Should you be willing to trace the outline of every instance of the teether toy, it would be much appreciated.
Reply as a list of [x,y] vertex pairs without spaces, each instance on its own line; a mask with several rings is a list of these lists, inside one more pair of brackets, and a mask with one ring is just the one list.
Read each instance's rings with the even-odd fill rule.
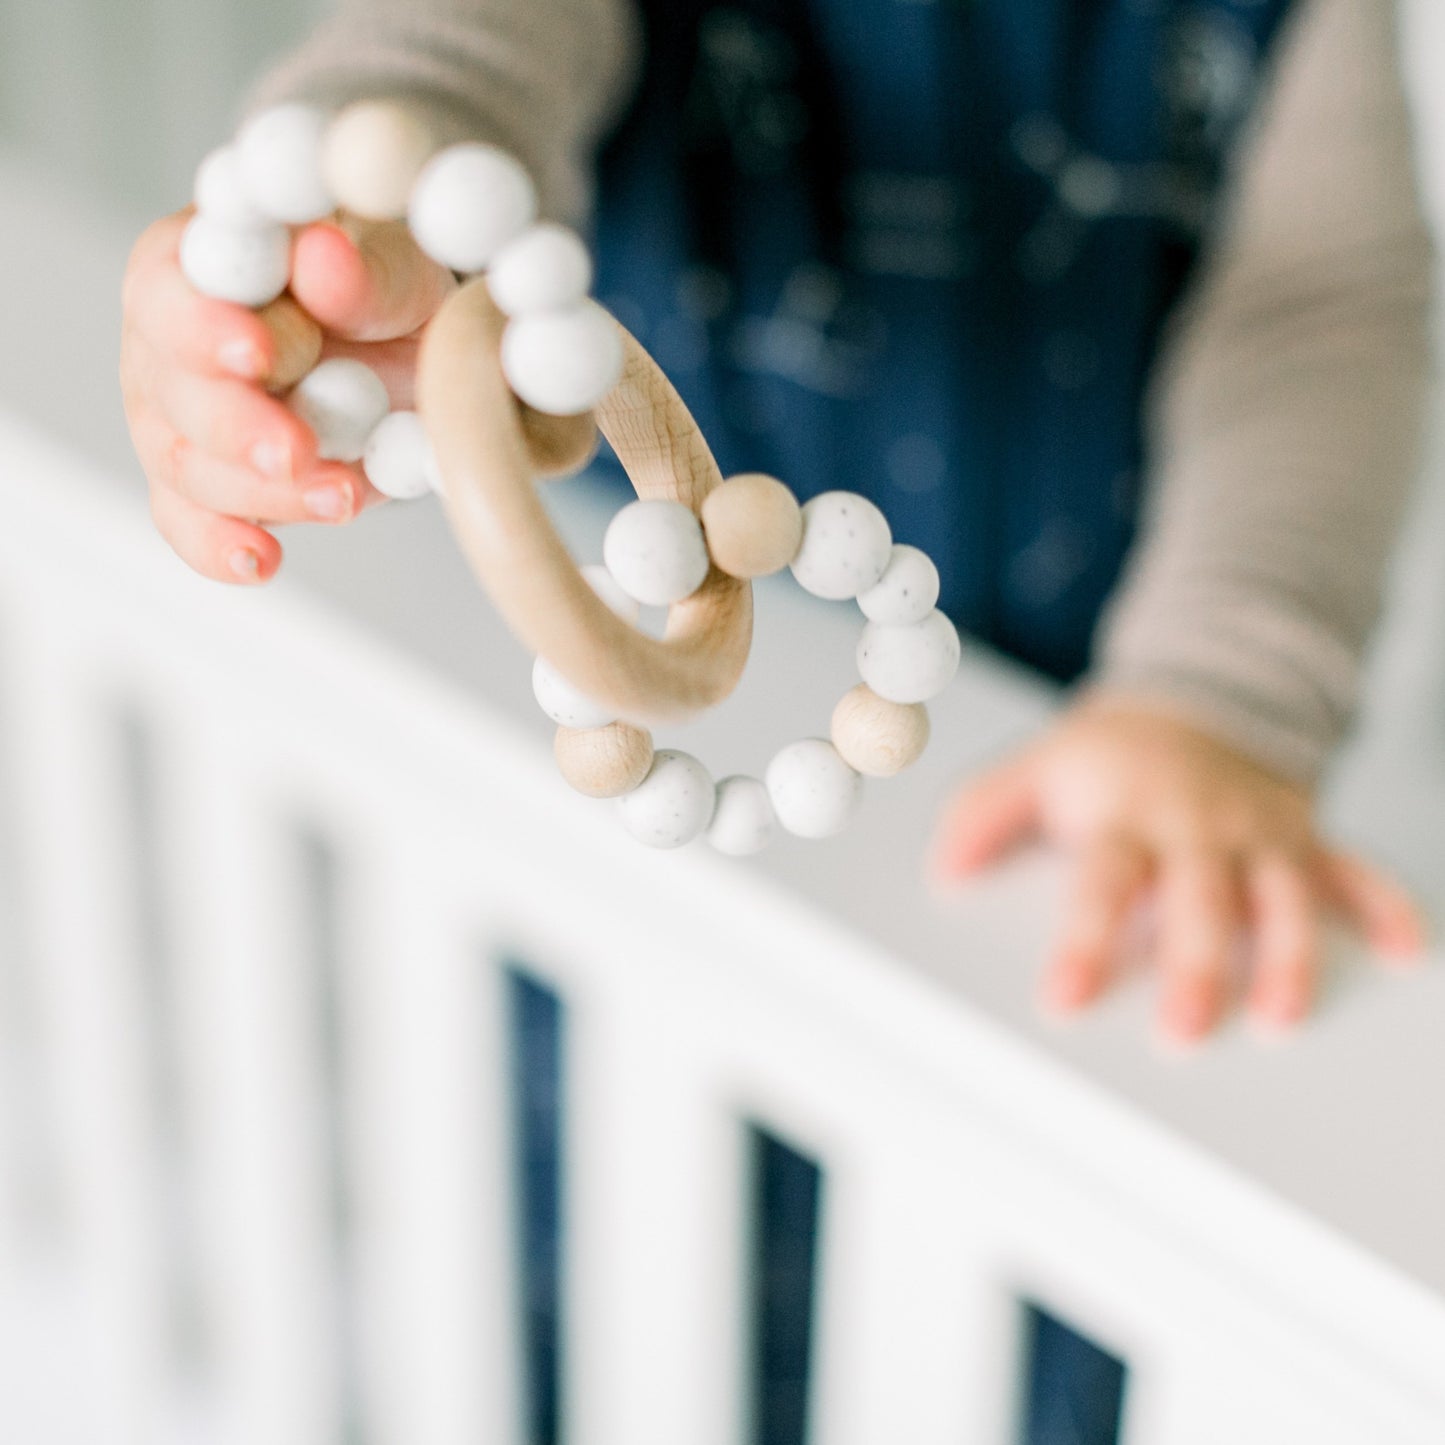
[[531,312],[561,310],[584,302],[594,280],[591,257],[577,235],[561,225],[542,223],[532,226],[500,250],[488,273],[488,285],[495,303],[511,318]]
[[334,358],[320,362],[294,389],[289,400],[292,410],[313,429],[318,441],[318,455],[324,459],[354,462],[363,459],[370,437],[387,416],[390,402],[384,385],[374,371],[356,359]]
[[486,268],[499,250],[523,231],[534,220],[538,202],[530,176],[512,156],[487,144],[462,144],[445,149],[429,160],[420,172],[411,195],[408,215],[411,229],[420,248],[439,263],[455,271],[474,273]]
[[292,102],[263,112],[243,124],[236,141],[240,178],[248,199],[265,215],[277,222],[300,225],[329,215],[336,206],[322,175],[321,149],[329,118],[316,107]]
[[264,221],[258,225],[239,228],[200,212],[188,225],[179,244],[180,267],[192,286],[205,295],[251,307],[263,307],[282,293],[288,283],[290,266],[290,235],[285,226]]
[[395,500],[413,500],[434,489],[434,457],[421,419],[414,411],[398,410],[383,416],[366,439],[363,455],[363,468],[368,479],[378,491]]
[[[513,630],[535,655],[532,682],[538,705],[558,725],[553,752],[565,781],[584,796],[616,799],[626,830],[645,844],[672,849],[703,835],[718,852],[737,857],[761,851],[781,829],[804,839],[832,836],[855,814],[864,777],[890,777],[916,761],[929,740],[927,701],[948,685],[959,663],[959,636],[937,607],[939,573],[921,550],[895,542],[882,511],[860,494],[832,490],[801,505],[782,481],[755,472],[723,480],[691,416],[647,352],[589,295],[594,269],[585,245],[570,229],[538,219],[533,181],[517,160],[494,146],[468,142],[437,149],[425,126],[399,103],[360,101],[331,116],[308,105],[282,105],[255,117],[202,163],[179,256],[184,274],[201,293],[258,308],[281,294],[289,280],[291,228],[344,210],[371,220],[406,220],[420,249],[442,265],[470,277],[440,307],[422,338],[415,410],[392,410],[382,379],[361,361],[336,357],[321,362],[292,389],[287,403],[316,433],[321,457],[361,464],[376,490],[400,500],[437,492],[468,561]],[[856,599],[865,620],[855,656],[862,680],[836,704],[828,735],[781,746],[759,777],[734,775],[717,782],[695,756],[654,745],[650,728],[714,706],[733,690],[751,642],[751,581],[787,569],[809,593],[834,601]],[[600,428],[639,494],[606,529],[602,565],[574,565],[537,498],[535,478],[578,470],[590,457]],[[668,608],[665,635],[654,638],[637,628],[642,604]]]

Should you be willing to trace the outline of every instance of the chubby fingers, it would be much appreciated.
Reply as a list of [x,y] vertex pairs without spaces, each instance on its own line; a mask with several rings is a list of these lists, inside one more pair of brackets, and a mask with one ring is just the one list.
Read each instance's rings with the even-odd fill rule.
[[317,444],[313,432],[288,407],[255,387],[235,379],[211,377],[170,367],[157,372],[151,398],[155,415],[202,452],[223,463],[251,468],[264,477],[289,480],[306,475],[317,461]]
[[1325,850],[1316,862],[1316,878],[1325,899],[1359,930],[1371,947],[1397,961],[1411,961],[1424,950],[1429,935],[1422,911],[1408,892],[1377,868],[1351,855]]
[[452,274],[423,255],[403,222],[348,222],[346,228],[329,222],[307,226],[298,235],[294,249],[291,291],[303,307],[326,331],[345,340],[375,342],[407,336],[428,322],[456,283]]
[[994,768],[956,794],[941,813],[927,857],[927,873],[938,885],[967,876],[1000,859],[1037,830],[1040,821],[1037,773],[1033,756],[1027,753]]
[[204,451],[178,430],[153,414],[137,420],[132,429],[137,452],[152,485],[164,488],[207,510],[266,523],[339,522],[349,521],[365,505],[370,491],[355,469],[339,463],[316,463],[298,485],[285,476],[261,474],[253,468],[232,463]]
[[1273,1029],[1286,1029],[1303,1020],[1313,1002],[1319,965],[1319,904],[1315,889],[1303,863],[1274,852],[1258,858],[1250,866],[1247,883],[1253,930],[1253,973],[1247,1003],[1248,1012],[1259,1022]]
[[1086,844],[1080,852],[1054,953],[1041,985],[1041,1003],[1052,1012],[1069,1013],[1092,1002],[1105,988],[1122,947],[1131,916],[1154,872],[1150,852],[1139,840],[1123,835],[1109,835]]
[[[222,511],[274,521],[318,520],[343,522],[380,497],[359,468],[319,461],[315,433],[285,405],[251,385],[228,378],[214,378],[174,370],[161,372],[154,386],[152,417],[164,428],[183,437],[210,464],[203,474],[215,484],[248,472],[260,491],[209,491],[204,498],[193,491],[187,494]],[[346,505],[339,506],[323,501],[327,488],[345,493]],[[132,431],[143,432],[143,422],[138,417]]]
[[281,563],[281,548],[276,539],[258,525],[206,509],[168,488],[153,485],[150,492],[151,514],[158,531],[181,558],[198,573],[217,581],[245,585],[269,580]]
[[133,252],[124,287],[125,327],[132,343],[139,341],[171,366],[206,375],[226,375],[258,383],[275,392],[285,391],[314,366],[321,352],[321,329],[290,296],[284,295],[258,311],[198,294],[180,271],[178,247],[187,217],[184,213],[159,222],[145,233]]
[[1222,852],[1201,848],[1160,856],[1158,961],[1160,974],[1159,1023],[1165,1037],[1185,1045],[1206,1037],[1218,1023],[1226,1006],[1231,960],[1238,944],[1244,909],[1241,881],[1236,861]]

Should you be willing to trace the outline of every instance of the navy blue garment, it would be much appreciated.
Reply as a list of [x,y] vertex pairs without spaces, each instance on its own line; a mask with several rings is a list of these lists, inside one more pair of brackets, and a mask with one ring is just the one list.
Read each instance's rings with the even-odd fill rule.
[[598,235],[599,294],[651,349],[682,392],[726,470],[771,470],[805,496],[837,486],[861,491],[882,505],[898,538],[924,547],[941,565],[944,607],[965,630],[1063,680],[1083,670],[1094,625],[1134,534],[1142,456],[1140,403],[1165,321],[1194,269],[1216,209],[1222,167],[1246,113],[1289,0],[643,0],[648,42],[642,91],[603,161]]
[[[1164,327],[1193,273],[1218,212],[1222,174],[1264,76],[1289,0],[642,0],[647,46],[642,90],[603,159],[598,222],[599,295],[656,355],[697,417],[725,471],[770,470],[805,497],[835,487],[859,490],[882,505],[898,539],[922,546],[940,563],[944,607],[964,629],[1063,681],[1083,671],[1096,621],[1134,537],[1143,463],[1142,400]],[[1116,1439],[1124,1365],[1042,1314],[1032,1335],[1025,1445],[1108,1445]],[[799,1362],[807,1347],[808,1298],[786,1297],[780,1281],[810,1281],[815,1233],[778,1205],[782,1190],[760,1196],[762,1245],[779,1348],[763,1352],[755,1445],[802,1445]]]

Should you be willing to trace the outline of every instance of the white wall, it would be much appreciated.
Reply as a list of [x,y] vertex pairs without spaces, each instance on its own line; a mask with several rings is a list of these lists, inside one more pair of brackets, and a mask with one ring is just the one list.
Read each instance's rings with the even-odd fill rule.
[[0,142],[32,151],[76,183],[130,214],[153,215],[172,208],[189,193],[190,175],[204,151],[232,127],[237,98],[268,57],[292,43],[328,5],[327,0],[0,0]]

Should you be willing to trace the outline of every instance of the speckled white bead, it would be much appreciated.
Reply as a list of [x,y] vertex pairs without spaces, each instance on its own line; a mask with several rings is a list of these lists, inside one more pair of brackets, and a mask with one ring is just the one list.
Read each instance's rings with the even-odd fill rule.
[[608,571],[626,594],[647,605],[669,605],[693,594],[708,575],[709,558],[702,528],[694,512],[678,501],[659,499],[639,499],[622,508],[611,521],[604,538],[603,555]]
[[777,820],[764,783],[753,777],[733,775],[718,782],[713,818],[707,832],[707,840],[718,852],[735,857],[749,856],[760,852],[767,847],[776,832]]
[[518,317],[505,328],[500,353],[503,372],[514,393],[535,410],[554,415],[576,415],[594,408],[612,389],[621,375],[623,360],[622,338],[613,319],[596,302],[586,301],[562,310],[536,312]]
[[952,680],[960,663],[961,647],[956,627],[946,615],[936,610],[918,622],[898,627],[870,621],[865,627],[857,647],[857,666],[862,679],[876,694],[889,701],[904,704],[925,702],[941,693]]
[[802,587],[814,595],[829,600],[851,599],[874,586],[883,574],[891,554],[892,540],[889,526],[882,512],[870,500],[850,492],[832,491],[814,497],[802,507],[803,531],[801,544],[791,564],[792,573]]
[[766,768],[765,781],[770,802],[782,827],[796,836],[813,839],[829,837],[844,829],[858,804],[861,793],[861,780],[828,740],[813,738],[790,743],[777,753]]
[[359,101],[343,109],[328,125],[322,144],[321,161],[323,178],[337,205],[353,214],[377,221],[405,217],[413,185],[435,146],[429,130],[410,108],[396,101]]
[[241,171],[238,151],[234,144],[228,144],[213,151],[204,158],[197,170],[193,195],[197,210],[210,220],[234,229],[262,229],[276,224],[257,207],[248,194]]
[[536,311],[563,309],[577,304],[586,298],[593,281],[593,263],[585,245],[572,229],[546,221],[528,229],[498,252],[488,273],[487,284],[496,305],[510,317]]
[[534,696],[545,714],[560,726],[579,730],[605,727],[616,720],[615,714],[585,696],[544,659],[539,657],[534,664],[532,678]]
[[363,456],[363,468],[368,479],[383,495],[396,500],[414,500],[432,491],[433,462],[431,445],[419,416],[415,411],[401,410],[387,414],[369,435]]
[[275,221],[297,225],[320,219],[333,211],[336,205],[322,177],[321,150],[328,119],[325,111],[303,103],[286,103],[257,114],[243,125],[236,140],[240,169],[248,195],[258,208]]
[[351,358],[334,358],[324,361],[300,381],[287,400],[293,412],[315,432],[320,458],[351,463],[362,459],[370,436],[388,412],[389,400],[384,383],[370,367]]
[[579,569],[582,576],[592,589],[610,610],[629,624],[636,625],[640,619],[641,607],[638,601],[627,594],[603,564],[587,564]]
[[239,229],[224,225],[199,212],[189,220],[179,244],[179,260],[182,272],[191,285],[203,295],[249,307],[262,307],[280,295],[288,284],[290,260],[290,234],[284,226],[268,224],[263,228]]
[[857,601],[862,611],[870,620],[889,625],[904,625],[920,621],[936,607],[940,591],[940,580],[937,568],[929,556],[918,548],[904,544],[894,544],[890,559],[880,579],[873,587],[858,595]]
[[478,272],[487,267],[499,251],[534,221],[537,208],[536,190],[526,170],[514,157],[495,147],[476,142],[450,146],[431,158],[419,174],[409,202],[410,230],[421,249],[438,263],[458,272]]
[[710,774],[697,759],[681,751],[665,749],[656,753],[650,771],[639,786],[621,799],[619,805],[626,828],[640,842],[656,848],[677,848],[699,836],[708,826],[713,814],[716,790]]

